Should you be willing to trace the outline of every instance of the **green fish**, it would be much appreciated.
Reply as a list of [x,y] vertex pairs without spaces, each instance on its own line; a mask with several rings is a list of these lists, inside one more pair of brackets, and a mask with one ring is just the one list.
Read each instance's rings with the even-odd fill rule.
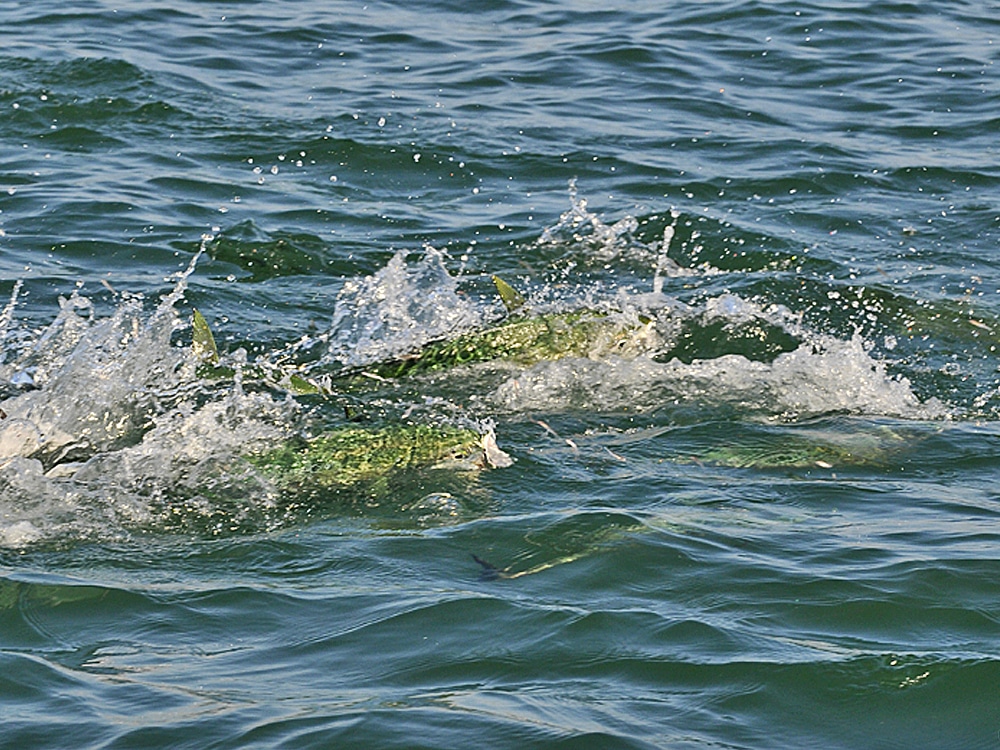
[[508,283],[495,275],[491,278],[510,317],[494,326],[460,334],[454,337],[429,343],[413,353],[360,368],[362,374],[388,379],[442,370],[478,362],[506,360],[525,366],[566,357],[592,357],[613,354],[631,354],[651,349],[656,340],[654,321],[641,315],[637,324],[619,321],[605,313],[589,310],[531,315],[525,313],[525,298]]
[[719,446],[703,452],[694,458],[693,462],[732,468],[768,470],[783,469],[808,469],[885,468],[906,461],[907,450],[911,451],[917,436],[902,434],[886,427],[868,431],[854,430],[849,431],[816,429],[800,430],[792,434],[756,437],[737,444]]
[[641,349],[643,336],[651,334],[652,322],[648,320],[637,327],[617,324],[604,314],[591,311],[545,314],[508,320],[496,326],[463,334],[451,339],[428,344],[413,354],[364,367],[362,372],[384,378],[394,378],[435,371],[478,362],[508,360],[524,366],[565,357],[588,357]]
[[498,448],[492,435],[468,428],[414,424],[402,424],[379,427],[344,426],[327,431],[313,438],[292,440],[275,449],[244,457],[283,494],[300,499],[318,498],[349,491],[353,494],[382,494],[393,478],[406,473],[431,469],[470,470],[509,465],[513,461]]
[[727,354],[738,354],[755,361],[770,362],[782,352],[794,351],[802,342],[800,338],[784,330],[780,325],[762,320],[736,322],[725,320],[677,319],[673,327],[673,335],[670,341],[658,331],[655,319],[642,313],[632,318],[586,309],[563,312],[533,314],[526,310],[525,298],[503,279],[493,275],[492,280],[509,316],[496,325],[431,342],[412,352],[338,374],[338,378],[348,379],[360,375],[382,379],[392,379],[444,370],[477,362],[508,361],[524,367],[568,357],[599,359],[613,355],[630,358],[645,354],[664,362],[676,358],[683,362],[714,358]]
[[[472,363],[503,360],[525,366],[566,357],[599,357],[614,354],[629,356],[654,349],[659,342],[652,319],[643,315],[634,323],[619,320],[603,312],[588,310],[527,315],[525,298],[509,284],[496,275],[491,278],[509,316],[497,325],[429,343],[417,350],[402,356],[343,371],[321,381],[297,371],[266,364],[247,365],[242,370],[243,380],[255,380],[285,389],[296,395],[320,394],[336,395],[331,385],[339,380],[346,383],[360,376],[391,379],[448,369]],[[199,362],[198,375],[208,379],[232,378],[234,369],[221,364],[212,334],[204,317],[195,310],[192,323],[193,339],[192,352]]]

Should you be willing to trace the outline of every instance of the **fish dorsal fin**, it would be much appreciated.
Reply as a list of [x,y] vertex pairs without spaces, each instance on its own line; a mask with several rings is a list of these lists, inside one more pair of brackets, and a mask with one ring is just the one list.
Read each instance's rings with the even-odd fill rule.
[[195,357],[203,362],[214,365],[218,364],[219,356],[214,337],[206,320],[199,310],[194,309],[192,320],[193,335],[192,346],[192,351]]
[[497,275],[493,275],[491,278],[504,305],[508,313],[513,313],[521,308],[525,305],[525,298],[512,286]]

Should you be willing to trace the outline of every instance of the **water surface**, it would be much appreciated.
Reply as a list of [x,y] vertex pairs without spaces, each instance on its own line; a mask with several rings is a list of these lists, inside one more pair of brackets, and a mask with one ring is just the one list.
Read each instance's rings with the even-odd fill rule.
[[[0,747],[81,747],[580,747],[679,748],[994,747],[1000,728],[998,697],[1000,306],[997,20],[990,4],[822,3],[446,3],[55,3],[43,0],[0,9],[0,299],[0,396]],[[343,424],[348,417],[370,427],[411,422],[493,430],[512,467],[404,472],[374,489],[296,501],[279,495],[240,456]],[[335,381],[335,376],[504,319],[491,274],[514,283],[535,315],[591,309],[629,330],[652,325],[649,345],[531,364],[485,363],[387,382]],[[191,351],[193,308],[206,315],[230,375],[205,380]],[[326,396],[288,393],[291,370],[331,389]]]

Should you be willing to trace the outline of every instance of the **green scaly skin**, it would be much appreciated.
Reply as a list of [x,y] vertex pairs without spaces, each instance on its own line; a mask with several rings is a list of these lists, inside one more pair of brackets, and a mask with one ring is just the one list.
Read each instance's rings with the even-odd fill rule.
[[405,472],[438,467],[444,468],[475,469],[483,466],[482,436],[475,430],[443,426],[415,425],[394,425],[378,428],[347,426],[334,429],[308,440],[289,441],[277,449],[245,457],[284,494],[297,497],[323,496],[345,491],[372,491],[385,484],[394,476]]
[[[446,465],[452,468],[481,468],[493,464],[497,457],[484,445],[484,436],[471,429],[419,425],[397,425],[376,428],[349,426],[334,429],[309,440],[290,441],[276,449],[244,457],[283,494],[298,497],[319,496],[346,491],[376,494],[385,489],[390,478],[403,472]],[[619,351],[634,343],[649,323],[631,327],[614,322],[606,315],[590,311],[512,317],[493,328],[461,334],[453,339],[432,343],[412,355],[364,368],[364,374],[388,379],[441,370],[476,362],[507,359],[524,365],[571,356],[583,357]],[[218,350],[207,322],[197,310],[193,318],[193,353],[199,361],[199,376],[213,378],[232,376],[230,369],[220,365]],[[327,393],[331,392],[293,372],[279,383],[297,393]],[[502,280],[493,279],[509,312],[522,307],[524,299]],[[279,382],[272,373],[259,373],[253,366],[244,370],[244,376],[269,382]],[[492,444],[503,460],[509,459]],[[344,374],[345,379],[357,373]]]
[[453,339],[428,344],[416,353],[390,361],[377,363],[365,368],[364,372],[388,379],[442,370],[473,363],[500,360],[508,360],[524,366],[565,357],[585,357],[613,352],[627,346],[635,338],[641,327],[617,324],[604,314],[586,310],[566,313],[556,313],[511,319],[491,328],[460,335]]
[[[628,325],[614,322],[605,314],[587,310],[564,313],[554,313],[510,319],[490,328],[464,333],[454,338],[430,343],[412,354],[339,373],[332,381],[348,384],[360,375],[391,379],[445,370],[478,362],[511,361],[523,366],[569,357],[591,357],[646,349],[641,339],[651,324]],[[322,394],[337,395],[331,389],[299,373],[282,371],[279,366],[268,370],[250,364],[241,370],[244,381],[257,381],[285,389],[296,395]],[[232,379],[235,374],[234,368],[218,364],[217,354],[214,359],[203,358],[197,369],[197,376],[210,380]]]

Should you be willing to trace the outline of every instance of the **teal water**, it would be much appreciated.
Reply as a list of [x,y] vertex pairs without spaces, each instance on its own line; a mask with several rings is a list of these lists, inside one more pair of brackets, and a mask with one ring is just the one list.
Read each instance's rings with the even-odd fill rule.
[[[564,3],[74,2],[39,0],[0,8],[0,301],[0,541],[0,747],[976,748],[1000,743],[1000,175],[996,8],[987,3]],[[417,422],[491,430],[514,465],[474,471],[437,468],[403,471],[375,487],[289,499],[240,461],[241,455],[346,423],[368,426]],[[490,274],[515,283],[536,315],[592,309],[631,332],[650,325],[650,339],[553,361],[482,363],[387,382],[336,377],[503,319]],[[228,376],[202,379],[190,350],[193,307],[210,321]],[[327,395],[288,393],[291,372],[329,388]]]

